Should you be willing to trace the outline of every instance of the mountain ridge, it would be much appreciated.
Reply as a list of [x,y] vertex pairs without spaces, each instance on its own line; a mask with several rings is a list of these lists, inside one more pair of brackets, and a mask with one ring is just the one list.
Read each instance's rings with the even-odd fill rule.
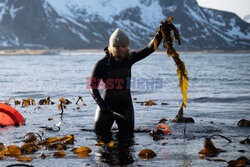
[[79,0],[38,0],[34,1],[28,0],[7,0],[4,2],[0,3],[0,49],[21,49],[25,48],[42,49],[101,49],[108,45],[108,39],[112,32],[118,27],[124,30],[130,38],[131,42],[131,48],[137,48],[144,47],[152,38],[160,22],[173,15],[174,19],[174,23],[181,34],[182,46],[175,45],[178,50],[250,50],[250,24],[240,19],[236,14],[217,10],[200,7],[195,0],[139,0],[135,1],[129,0],[125,2],[117,0],[98,0],[94,1],[88,0],[83,1]]

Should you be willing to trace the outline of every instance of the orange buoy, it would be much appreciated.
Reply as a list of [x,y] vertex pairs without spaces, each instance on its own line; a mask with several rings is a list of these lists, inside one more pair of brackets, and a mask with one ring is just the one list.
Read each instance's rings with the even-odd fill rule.
[[158,125],[157,127],[157,131],[159,129],[166,133],[170,132],[168,130],[168,126],[161,124],[163,125]]
[[8,126],[19,125],[23,125],[24,123],[24,119],[22,115],[16,110],[10,106],[6,104],[0,103],[0,125]]

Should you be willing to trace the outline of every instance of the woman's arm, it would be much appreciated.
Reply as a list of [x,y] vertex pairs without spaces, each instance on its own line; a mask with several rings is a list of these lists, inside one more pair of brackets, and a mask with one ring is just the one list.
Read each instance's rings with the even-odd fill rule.
[[149,55],[155,51],[156,51],[158,47],[161,42],[162,38],[162,35],[160,31],[158,31],[154,38],[149,43],[145,48],[139,49],[141,50],[131,52],[131,62],[132,64],[136,63],[136,62],[141,60]]
[[100,94],[99,90],[98,89],[100,83],[102,79],[103,73],[104,62],[102,61],[103,59],[99,61],[98,61],[95,66],[92,72],[92,74],[90,80],[90,86],[89,84],[91,94],[94,99],[101,109],[101,110],[105,110],[106,109],[106,105]]

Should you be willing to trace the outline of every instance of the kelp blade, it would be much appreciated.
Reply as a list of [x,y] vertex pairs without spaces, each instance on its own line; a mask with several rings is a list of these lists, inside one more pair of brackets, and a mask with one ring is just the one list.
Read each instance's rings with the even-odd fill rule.
[[[183,97],[183,102],[181,107],[186,107],[187,96],[188,82],[188,73],[185,67],[184,63],[179,57],[179,55],[173,47],[173,43],[174,39],[173,38],[174,36],[176,40],[178,40],[179,45],[181,44],[180,40],[180,36],[178,31],[176,27],[174,26],[173,21],[173,17],[169,17],[171,18],[166,19],[164,23],[162,22],[160,23],[164,25],[161,29],[162,34],[164,42],[164,47],[167,49],[167,53],[170,58],[171,55],[176,64],[177,68],[177,72],[179,80],[179,84]],[[173,32],[175,34],[172,34],[172,30]]]
[[177,67],[177,72],[179,80],[179,84],[183,97],[183,101],[182,106],[185,107],[186,107],[187,96],[188,82],[188,73],[185,67],[184,62],[178,57],[180,56],[176,56],[172,58],[175,60]]

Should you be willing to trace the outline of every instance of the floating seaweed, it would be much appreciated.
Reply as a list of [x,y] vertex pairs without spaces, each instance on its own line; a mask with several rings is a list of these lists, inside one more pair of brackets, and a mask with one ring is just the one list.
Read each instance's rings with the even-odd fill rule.
[[240,144],[250,144],[250,137],[249,139],[250,136],[248,136],[245,140],[241,141],[240,140]]
[[135,132],[140,133],[150,132],[152,130],[150,129],[141,129],[141,124],[135,131]]
[[51,101],[50,98],[51,97],[46,97],[45,99],[41,99],[38,104],[41,105],[52,105],[55,103]]
[[86,102],[85,104],[81,96],[78,96],[78,99],[76,103],[77,105],[80,99],[81,101],[83,106],[87,106]]
[[5,147],[4,143],[0,143],[0,151],[2,151]]
[[78,159],[79,158],[83,158],[90,157],[89,153],[87,152],[81,152],[77,154]]
[[38,152],[38,148],[39,149],[35,143],[26,143],[24,144],[23,144],[21,148],[22,154],[32,154],[36,152],[37,150]]
[[150,135],[153,136],[153,140],[159,140],[166,139],[163,137],[167,134],[173,133],[172,132],[168,130],[168,126],[163,124],[160,125],[158,125],[156,129],[157,130],[154,130],[150,131]]
[[146,102],[142,101],[138,101],[134,103],[140,103],[138,104],[142,105]]
[[58,137],[47,138],[44,140],[40,141],[37,145],[42,146],[48,149],[53,150],[60,150],[65,149],[63,150],[67,149],[67,145],[71,145],[74,144],[74,135],[72,134],[73,135],[64,136],[66,137],[62,137],[56,138]]
[[7,148],[3,149],[0,153],[0,157],[4,156],[17,157],[21,155],[21,150],[18,146],[14,145],[9,145]]
[[[65,104],[69,104],[72,103],[72,102],[66,99],[62,98],[59,99],[60,104],[58,106],[59,109],[61,109],[61,121],[58,123],[62,122],[63,114],[64,110],[63,112],[63,108],[66,108]],[[60,127],[60,125],[62,124],[58,125],[59,129]]]
[[32,158],[30,157],[19,157],[18,156],[17,161],[22,162],[28,162],[32,161]]
[[109,148],[113,148],[115,143],[113,142],[115,141],[111,141],[108,143],[100,142],[95,144],[95,146],[108,146]]
[[42,128],[47,131],[59,132],[60,130],[60,126],[56,126],[57,129],[56,129],[52,127],[42,126],[38,128]]
[[149,100],[145,102],[145,106],[149,106],[156,105],[156,103],[151,100]]
[[112,148],[114,147],[114,141],[110,141],[108,145],[111,149]]
[[152,137],[153,135],[153,140],[160,140],[164,139],[164,137],[165,133],[160,129],[155,130],[150,131],[150,133],[149,133]]
[[228,166],[231,167],[240,167],[249,166],[250,164],[250,159],[247,158],[243,156],[241,157],[240,157],[236,160],[232,160],[228,162]]
[[141,150],[139,154],[138,154],[140,158],[145,159],[151,159],[157,156],[155,152],[150,149],[145,149]]
[[59,152],[55,152],[53,155],[54,158],[62,158],[66,157],[66,152],[62,151],[57,151]]
[[[26,141],[20,148],[18,146],[14,145],[10,145],[2,150],[0,153],[0,160],[4,160],[6,156],[6,158],[11,157],[15,157],[17,161],[24,162],[28,162],[32,161],[32,158],[24,156],[22,155],[33,154],[36,152],[41,149],[52,150],[60,150],[60,151],[55,152],[53,155],[54,158],[62,158],[66,157],[66,152],[62,151],[61,150],[65,150],[68,149],[68,146],[72,146],[74,143],[74,135],[72,134],[67,136],[61,137],[55,137],[47,138],[38,142],[38,140],[35,140],[36,137],[34,133],[31,132],[26,134],[24,138],[32,138],[28,140],[23,140],[24,142]],[[86,157],[90,156],[88,155],[91,151],[92,150],[86,147],[81,147],[76,150],[76,154],[77,153],[79,158]],[[42,153],[41,153],[39,157],[43,159],[47,157],[48,156]],[[87,153],[82,153],[82,152],[86,152]],[[26,142],[31,141],[28,143]]]
[[93,151],[88,147],[81,147],[79,148],[75,148],[70,151],[72,151],[76,154],[80,153],[81,152],[88,152],[89,153]]
[[22,99],[22,106],[36,105],[36,103],[34,99],[29,98],[27,99]]
[[105,143],[101,142],[97,143],[96,142],[95,146],[105,146]]
[[77,153],[78,158],[83,158],[91,156],[88,154],[92,152],[92,150],[88,147],[81,147],[79,148],[75,148],[70,151],[73,151],[76,155]]
[[160,119],[158,123],[164,123],[168,120],[164,118],[161,119],[161,121]]
[[199,157],[202,159],[206,157],[213,157],[217,156],[220,152],[226,152],[220,149],[215,147],[214,144],[211,139],[214,136],[219,136],[229,141],[229,142],[233,142],[231,140],[221,135],[215,134],[216,135],[212,135],[211,137],[205,139],[204,144],[203,150],[200,151],[199,154],[203,154],[204,155]]
[[143,101],[140,102],[138,101],[134,103],[141,103],[139,104],[147,106],[158,105],[156,103],[149,99],[148,101]]
[[[21,103],[21,102],[17,100],[16,101],[13,97],[14,103],[16,105],[22,104]],[[7,104],[10,105],[11,98],[9,98]]]

